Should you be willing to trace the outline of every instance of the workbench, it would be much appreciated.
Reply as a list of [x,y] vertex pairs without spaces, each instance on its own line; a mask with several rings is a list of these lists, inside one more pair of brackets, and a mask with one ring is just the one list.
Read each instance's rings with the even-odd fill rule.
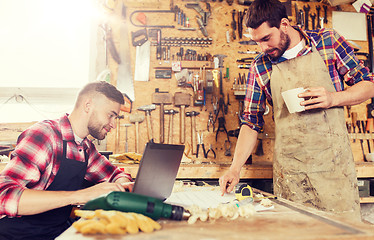
[[85,236],[76,232],[72,226],[59,236],[56,240],[70,240],[117,239],[140,240],[162,239],[166,240],[171,239],[200,239],[221,239],[225,240],[232,239],[251,239],[282,240],[302,239],[315,240],[319,239],[330,240],[337,239],[342,240],[346,239],[353,240],[374,239],[374,226],[359,222],[352,222],[338,218],[329,214],[313,209],[282,199],[273,200],[274,205],[274,209],[261,212],[256,212],[252,217],[246,218],[240,217],[234,220],[229,220],[221,218],[213,222],[204,222],[198,221],[194,224],[189,224],[185,221],[159,220],[159,222],[162,226],[161,230],[151,233],[140,233],[133,235],[120,235],[116,236],[102,235]]
[[[177,179],[217,179],[223,175],[229,168],[230,164],[208,164],[181,164],[177,175]],[[273,175],[272,162],[255,162],[252,164],[248,164],[244,165],[241,171],[240,175],[241,179],[272,179]],[[374,175],[374,162],[356,162],[356,170],[358,178],[372,178]],[[135,178],[138,170],[139,164],[122,164],[118,163],[120,164],[115,164]],[[374,203],[374,197],[366,197],[361,199],[361,203]],[[5,168],[6,163],[0,163],[0,172]]]

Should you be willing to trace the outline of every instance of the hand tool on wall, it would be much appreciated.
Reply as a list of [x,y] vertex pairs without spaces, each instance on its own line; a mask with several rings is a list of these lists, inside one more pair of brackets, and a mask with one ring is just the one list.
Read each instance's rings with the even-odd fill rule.
[[119,64],[121,63],[121,59],[118,52],[116,47],[113,41],[112,30],[107,24],[105,24],[101,25],[101,27],[105,32],[106,47],[108,48],[111,55],[114,61]]
[[304,12],[301,10],[299,10],[298,15],[299,15],[300,23],[299,25],[301,28],[304,27],[305,23]]
[[206,158],[210,157],[209,156],[209,154],[211,151],[215,160],[216,158],[216,154],[212,146],[212,144],[210,144],[210,146],[206,153]]
[[[374,131],[373,132],[374,128],[374,119],[372,118],[368,118],[366,126],[366,129],[367,133],[373,133]],[[374,145],[374,139],[372,139],[373,143],[373,147]]]
[[224,154],[225,156],[229,156],[233,155],[231,153],[231,143],[230,141],[226,139],[225,141],[224,148],[225,146],[225,150]]
[[181,220],[190,216],[189,212],[185,211],[183,207],[164,203],[162,200],[147,196],[129,192],[125,192],[113,191],[107,195],[96,198],[87,202],[82,208],[82,210],[94,210],[98,209],[109,210],[115,210],[125,212],[133,212],[142,214],[151,218],[155,220],[162,218],[174,220]]
[[202,147],[203,153],[204,158],[207,158],[207,156],[204,143],[203,140],[203,133],[199,134],[197,131],[197,147],[196,158],[200,157],[199,156],[200,145]]
[[[355,133],[357,120],[357,112],[353,112],[351,113],[351,117],[352,125],[353,133]],[[353,138],[353,142],[357,141],[355,140],[357,139]]]
[[216,131],[215,130],[215,126],[212,112],[209,112],[208,122],[207,124],[207,128],[208,132],[210,131],[210,127],[209,126],[213,127],[212,128],[212,132]]
[[[367,131],[367,125],[368,121],[365,125],[365,121],[361,121],[362,132],[365,133],[369,133],[369,131]],[[368,138],[367,140],[368,152],[370,153],[371,151],[370,142]]]
[[147,30],[145,29],[139,29],[141,30],[133,31],[131,33],[132,44],[134,47],[143,45],[148,39],[148,37]]
[[121,61],[118,65],[117,76],[116,82],[118,90],[124,95],[125,99],[128,97],[129,101],[125,101],[127,104],[130,100],[130,105],[128,108],[125,103],[124,109],[130,109],[129,113],[131,111],[132,103],[135,99],[135,91],[134,87],[133,80],[134,79],[132,74],[130,50],[129,38],[128,23],[126,19],[126,7],[121,0],[122,8],[122,16],[120,24],[119,54]]
[[[309,15],[311,16],[310,17],[312,21],[312,29],[315,29],[316,24],[315,26],[316,15],[317,14],[313,13]],[[317,21],[318,23],[318,20]]]
[[[368,37],[368,50],[369,54],[368,57],[370,73],[374,71],[374,66],[373,41],[372,37]],[[373,15],[367,14],[366,18],[367,20],[367,36],[372,36],[373,34],[372,30],[373,26],[374,26],[373,21],[374,20]],[[372,98],[372,105],[374,102],[374,98]],[[373,117],[374,113],[370,115],[372,115]]]
[[126,154],[129,150],[128,149],[128,127],[132,126],[130,125],[132,124],[122,124],[121,126],[125,127],[125,152]]
[[[360,143],[361,147],[364,160],[365,160],[365,153],[363,145],[363,140],[360,135]],[[357,120],[356,125],[358,128],[358,133],[362,133],[365,132],[361,130],[361,125],[359,120]]]
[[139,113],[134,113],[129,116],[129,121],[134,124],[135,124],[135,152],[138,153],[139,145],[139,124],[144,121],[144,115]]
[[164,135],[165,137],[164,130],[164,105],[167,105],[172,104],[172,96],[170,93],[166,92],[160,92],[158,88],[156,88],[154,93],[152,94],[153,104],[160,105],[160,143],[164,143]]
[[186,112],[186,117],[191,117],[191,142],[192,154],[195,155],[196,153],[196,149],[195,145],[196,141],[196,116],[200,114],[200,112],[192,111],[188,112]]
[[263,140],[259,138],[258,141],[258,143],[256,148],[255,155],[259,156],[263,156],[264,155],[263,146]]
[[149,105],[145,105],[138,107],[138,110],[146,112],[145,113],[145,114],[147,129],[148,141],[154,142],[153,129],[153,124],[151,114],[152,111],[156,109],[156,105],[155,104],[151,104]]
[[174,14],[174,11],[170,10],[137,10],[131,13],[129,18],[131,23],[135,26],[138,27],[149,28],[153,27],[154,28],[175,28],[175,26],[173,25],[149,25],[137,24],[133,22],[133,15],[137,15],[140,13],[146,13],[148,17],[149,14],[156,14],[158,15],[163,14],[167,14],[171,13]]
[[328,23],[327,16],[327,7],[329,6],[325,5],[323,6],[324,12],[324,23],[327,24]]
[[295,15],[296,21],[296,25],[300,26],[301,23],[299,14],[297,13],[299,13],[297,4],[295,2],[294,6],[295,12],[296,17]]
[[169,110],[164,110],[164,112],[165,114],[170,115],[169,122],[169,133],[168,144],[173,144],[173,116],[178,113],[180,112],[173,109],[167,109]]
[[317,29],[320,29],[321,28],[320,19],[321,15],[320,14],[321,6],[319,5],[316,6],[317,18],[317,27],[316,25]]
[[309,30],[309,16],[310,6],[308,5],[303,7],[305,15],[305,30]]
[[247,9],[243,10],[245,11],[239,11],[238,16],[238,31],[239,39],[242,39],[243,33],[243,20],[245,15],[247,11]]
[[227,140],[230,141],[229,139],[229,135],[225,126],[225,124],[226,122],[224,117],[219,117],[218,119],[218,123],[219,125],[217,129],[216,136],[216,141],[218,140],[218,136],[219,132],[225,132],[227,137]]
[[194,90],[194,106],[199,106],[204,105],[205,101],[204,86],[204,81],[201,76],[202,75],[195,74],[193,78],[194,80],[193,88]]
[[115,146],[115,153],[119,153],[120,135],[120,128],[121,130],[120,125],[121,127],[120,120],[125,118],[124,117],[123,115],[118,115],[117,117],[117,121],[116,125],[117,123],[116,131]]
[[185,140],[185,108],[189,106],[190,106],[191,100],[191,94],[187,93],[180,92],[176,92],[174,95],[174,105],[178,107],[180,107],[180,143],[183,144],[184,144]]
[[236,38],[236,30],[237,26],[235,18],[236,11],[235,8],[232,12],[232,20],[231,24],[232,32],[232,39],[235,40]]
[[200,15],[200,17],[198,16],[196,16],[196,20],[202,33],[206,38],[208,35],[208,33],[205,27],[206,27],[208,23],[208,19],[211,14],[211,10],[210,5],[208,2],[206,2],[207,12],[204,11],[199,4],[200,3],[189,3],[184,6],[187,8],[188,8],[196,10]]

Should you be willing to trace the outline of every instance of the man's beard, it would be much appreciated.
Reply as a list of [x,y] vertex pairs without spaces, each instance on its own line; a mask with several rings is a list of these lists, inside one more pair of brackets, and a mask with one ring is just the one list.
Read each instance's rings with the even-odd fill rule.
[[[275,61],[279,59],[289,47],[290,45],[290,40],[289,36],[281,31],[280,36],[280,40],[279,47],[270,49],[265,52],[273,61]],[[276,53],[272,55],[268,54],[274,51],[275,49],[276,51]]]
[[103,140],[106,136],[106,130],[105,133],[102,133],[103,129],[103,127],[98,123],[95,112],[89,121],[88,126],[89,134],[93,137],[99,140]]
[[95,125],[93,126],[88,126],[88,129],[91,136],[99,140],[102,140],[106,137],[106,133],[104,134],[101,132],[103,128],[101,126]]

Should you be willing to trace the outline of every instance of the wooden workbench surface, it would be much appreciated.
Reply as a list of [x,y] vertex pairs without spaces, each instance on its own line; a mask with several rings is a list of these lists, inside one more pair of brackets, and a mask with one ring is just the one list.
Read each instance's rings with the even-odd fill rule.
[[162,239],[166,240],[171,239],[197,239],[220,239],[224,240],[233,239],[245,239],[288,240],[299,239],[318,240],[316,239],[333,240],[342,240],[346,239],[353,240],[374,239],[374,226],[359,222],[350,222],[333,217],[325,213],[310,209],[283,199],[279,199],[274,202],[274,209],[267,211],[255,213],[254,217],[246,218],[240,218],[233,220],[220,219],[213,222],[203,222],[199,221],[191,225],[184,221],[159,220],[162,226],[161,230],[151,233],[141,233],[133,235],[113,236],[101,235],[103,236],[84,236],[78,233],[71,227],[55,240],[62,240],[73,239],[77,240],[104,239],[117,239],[140,240]]

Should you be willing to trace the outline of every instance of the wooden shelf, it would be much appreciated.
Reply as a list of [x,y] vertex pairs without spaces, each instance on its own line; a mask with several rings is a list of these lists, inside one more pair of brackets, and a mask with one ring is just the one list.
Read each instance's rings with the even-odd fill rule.
[[360,197],[360,203],[374,203],[374,196],[370,196],[372,197]]
[[[228,164],[181,164],[177,176],[178,179],[217,179],[221,176],[229,169],[230,165]],[[241,178],[252,179],[272,179],[272,163],[262,163],[260,164],[245,165],[242,169],[241,174]],[[118,164],[116,165],[128,172],[135,178],[138,170],[139,164]]]

